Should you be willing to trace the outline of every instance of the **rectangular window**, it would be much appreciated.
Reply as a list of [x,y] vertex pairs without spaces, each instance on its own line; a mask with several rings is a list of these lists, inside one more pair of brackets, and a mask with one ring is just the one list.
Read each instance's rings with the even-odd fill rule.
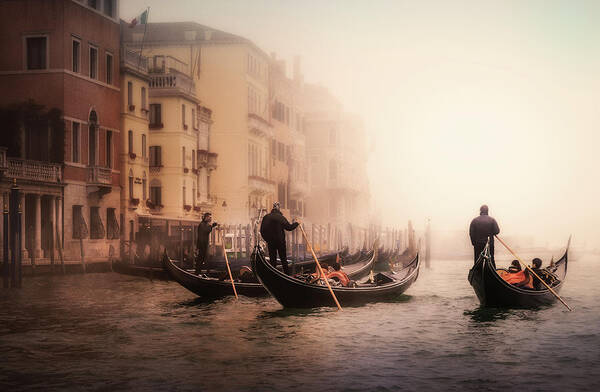
[[143,110],[147,110],[146,97],[146,89],[147,88],[143,87],[141,89],[141,109]]
[[192,150],[192,170],[195,170],[196,168],[196,157],[195,152],[196,151]]
[[132,82],[128,82],[127,85],[127,87],[128,107],[130,111],[134,109],[133,106],[133,87]]
[[89,156],[88,165],[91,166],[95,166],[97,163],[97,128],[91,124],[87,127],[89,128],[88,137],[88,158]]
[[182,124],[184,129],[187,129],[186,120],[186,108],[184,104],[182,106]]
[[146,136],[144,133],[142,136],[142,157],[145,158],[147,157],[146,150]]
[[114,0],[104,0],[104,6],[103,10],[104,14],[110,17],[114,17]]
[[73,121],[72,126],[72,162],[79,163],[80,161],[80,124]]
[[128,181],[129,197],[130,199],[134,199],[134,181],[133,174],[130,172],[129,174]]
[[107,239],[119,239],[120,231],[118,222],[116,217],[115,208],[107,208],[106,222],[107,226]]
[[80,54],[81,44],[78,40],[73,40],[72,43],[72,71],[75,72],[80,72]]
[[182,167],[186,168],[186,154],[185,147],[186,146],[182,147]]
[[83,205],[72,205],[72,239],[83,239],[87,238],[88,234],[88,230],[87,225],[83,216]]
[[194,129],[198,129],[197,125],[196,112],[194,108],[192,108],[192,125]]
[[158,127],[162,126],[161,111],[161,104],[150,104],[150,126]]
[[97,79],[97,70],[98,66],[97,62],[98,58],[98,49],[94,47],[90,47],[89,62],[89,74],[90,78],[95,79]]
[[112,131],[107,131],[106,134],[106,165],[108,168],[112,168]]
[[112,84],[113,82],[113,57],[112,55],[107,53],[106,56],[106,83],[108,84]]
[[161,147],[162,146],[150,146],[150,160],[149,165],[152,166],[162,166]]
[[151,186],[150,189],[150,197],[151,201],[155,206],[159,206],[162,204],[161,195],[161,187],[159,186]]
[[26,57],[27,70],[47,69],[47,37],[26,37]]
[[100,207],[90,207],[90,239],[101,239],[105,237],[105,230],[100,215]]
[[133,132],[134,131],[130,130],[128,132],[128,153],[131,154],[133,153],[133,142],[134,144],[133,136]]
[[144,178],[142,180],[142,188],[143,200],[144,202],[147,198],[147,181],[145,177],[145,172],[144,174]]

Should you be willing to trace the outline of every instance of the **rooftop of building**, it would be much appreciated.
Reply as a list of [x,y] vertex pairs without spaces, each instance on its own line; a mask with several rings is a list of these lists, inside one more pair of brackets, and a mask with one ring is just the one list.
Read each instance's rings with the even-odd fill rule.
[[[268,54],[250,40],[246,38],[194,22],[168,22],[141,24],[131,27],[128,22],[121,20],[121,38],[123,42],[130,43],[141,42],[142,39],[145,44],[180,44],[183,42],[194,42],[198,44],[247,44],[253,47],[269,60]],[[139,34],[143,34],[141,40]]]

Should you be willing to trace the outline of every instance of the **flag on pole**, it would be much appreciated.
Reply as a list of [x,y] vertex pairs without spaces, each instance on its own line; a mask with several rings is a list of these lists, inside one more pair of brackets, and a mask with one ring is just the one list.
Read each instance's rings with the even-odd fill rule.
[[133,27],[137,25],[138,24],[147,24],[148,16],[148,9],[146,9],[140,14],[131,20],[130,25],[129,27]]

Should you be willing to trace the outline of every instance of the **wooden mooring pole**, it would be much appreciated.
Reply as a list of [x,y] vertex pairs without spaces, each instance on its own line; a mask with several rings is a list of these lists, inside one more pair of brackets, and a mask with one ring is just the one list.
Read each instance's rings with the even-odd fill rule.
[[3,262],[2,267],[3,285],[4,289],[9,287],[9,220],[8,197],[8,193],[3,195],[4,200],[3,205]]
[[10,237],[11,259],[10,271],[11,281],[11,287],[20,289],[22,276],[21,277],[22,251],[23,241],[21,233],[21,219],[23,207],[21,203],[21,194],[20,189],[16,186],[16,180],[14,185],[11,189],[9,210],[10,218]]

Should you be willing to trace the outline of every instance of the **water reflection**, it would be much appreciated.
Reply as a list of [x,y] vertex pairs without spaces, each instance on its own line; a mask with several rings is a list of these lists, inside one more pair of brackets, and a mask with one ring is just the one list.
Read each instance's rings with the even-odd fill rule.
[[470,310],[465,311],[463,315],[468,316],[472,319],[471,320],[477,323],[484,323],[491,322],[499,320],[505,320],[510,314],[510,310],[501,308],[484,307],[480,306],[474,310],[468,311]]

